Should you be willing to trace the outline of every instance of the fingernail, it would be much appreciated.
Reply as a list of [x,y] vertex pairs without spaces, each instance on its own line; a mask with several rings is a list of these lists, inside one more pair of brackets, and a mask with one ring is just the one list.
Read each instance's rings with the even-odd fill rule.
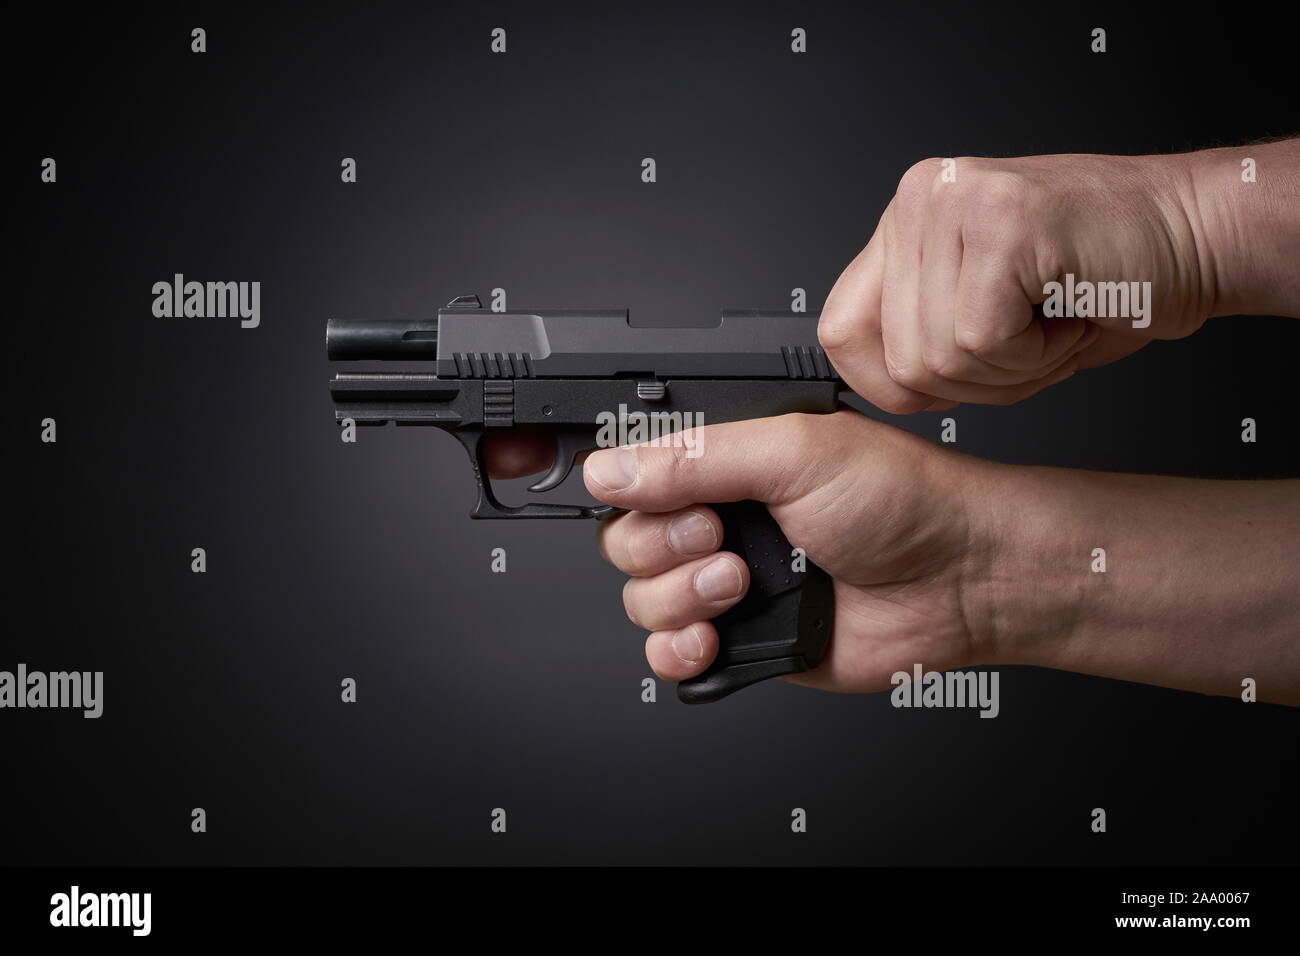
[[693,625],[676,632],[670,641],[674,654],[683,662],[695,664],[703,657],[704,651],[702,642],[696,631],[696,627]]
[[707,601],[713,602],[725,600],[736,597],[741,592],[742,582],[740,572],[728,558],[720,558],[703,567],[695,576],[694,587],[698,594]]
[[637,452],[634,446],[624,446],[617,448],[598,451],[589,456],[584,466],[585,472],[594,481],[609,491],[623,491],[632,486],[637,480]]
[[717,536],[713,524],[702,515],[696,512],[688,512],[672,519],[669,525],[667,537],[670,548],[675,552],[682,555],[692,555],[711,551],[717,544]]

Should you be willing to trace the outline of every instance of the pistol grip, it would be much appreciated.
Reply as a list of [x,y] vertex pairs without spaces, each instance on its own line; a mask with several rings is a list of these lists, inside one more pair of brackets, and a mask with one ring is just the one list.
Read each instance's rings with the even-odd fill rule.
[[830,577],[820,568],[808,561],[804,571],[795,571],[792,546],[764,504],[752,500],[714,505],[724,527],[723,549],[736,553],[749,564],[751,583],[744,599],[714,620],[720,639],[719,654],[707,671],[678,685],[678,698],[688,704],[714,702],[758,681],[815,668],[820,663],[832,630],[834,607],[833,587]]

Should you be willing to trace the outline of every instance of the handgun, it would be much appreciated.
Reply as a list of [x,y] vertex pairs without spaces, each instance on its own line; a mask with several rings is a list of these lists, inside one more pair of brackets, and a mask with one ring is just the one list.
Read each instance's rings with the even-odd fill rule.
[[[569,505],[532,500],[516,505],[503,504],[496,496],[484,462],[484,438],[519,428],[537,429],[553,435],[557,452],[549,471],[527,489],[538,495],[554,490],[567,478],[579,456],[598,447],[599,426],[615,413],[712,424],[786,414],[835,412],[844,384],[817,342],[817,312],[725,310],[713,327],[659,328],[632,326],[628,310],[490,310],[474,295],[456,297],[430,320],[328,320],[326,338],[330,360],[406,363],[402,371],[364,371],[334,374],[330,386],[338,423],[362,426],[387,424],[436,426],[456,437],[468,452],[477,488],[472,519],[603,518],[619,511],[608,505]],[[721,641],[718,656],[706,672],[678,684],[678,699],[689,704],[712,702],[759,681],[816,668],[823,657],[833,626],[834,602],[830,577],[793,547],[762,502],[711,502],[724,526],[723,548],[740,556],[750,566],[750,585],[745,598],[714,620]]]

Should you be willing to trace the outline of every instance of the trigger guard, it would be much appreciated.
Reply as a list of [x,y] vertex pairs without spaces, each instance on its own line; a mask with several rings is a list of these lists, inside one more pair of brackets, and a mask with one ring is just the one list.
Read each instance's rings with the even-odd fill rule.
[[[484,433],[480,430],[452,430],[453,434],[466,450],[469,456],[477,488],[477,498],[469,517],[477,519],[533,519],[537,518],[600,519],[623,510],[605,504],[591,506],[528,502],[518,506],[504,505],[495,497],[483,458],[483,443]],[[557,458],[562,447],[569,449],[568,457],[563,459],[568,465],[563,474],[571,470],[575,445],[581,444],[578,453],[589,446],[585,443],[576,443],[566,437],[557,436]]]

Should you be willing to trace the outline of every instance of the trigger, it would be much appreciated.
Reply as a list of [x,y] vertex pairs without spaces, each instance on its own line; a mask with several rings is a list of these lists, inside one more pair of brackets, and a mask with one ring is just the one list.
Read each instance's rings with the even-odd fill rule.
[[528,487],[528,492],[539,493],[549,491],[562,484],[571,472],[578,455],[589,450],[593,450],[597,447],[593,435],[587,432],[559,432],[556,436],[556,451],[553,463],[549,471],[537,482]]

